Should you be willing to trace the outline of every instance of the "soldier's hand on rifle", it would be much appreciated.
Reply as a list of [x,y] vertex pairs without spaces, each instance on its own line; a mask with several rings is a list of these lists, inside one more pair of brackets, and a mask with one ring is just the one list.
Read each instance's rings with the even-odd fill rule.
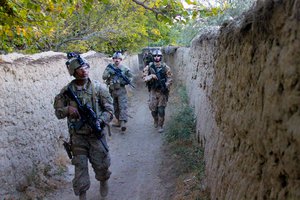
[[151,80],[152,79],[158,80],[157,76],[154,74],[149,75],[151,76]]
[[97,130],[102,130],[104,128],[105,124],[103,120],[101,119],[97,119],[97,122],[96,120],[95,124],[97,128]]
[[114,75],[115,73],[115,71],[110,69],[109,72],[110,75]]
[[149,81],[153,79],[157,79],[156,80],[158,79],[156,75],[154,74],[150,74],[152,75],[146,76],[144,78],[143,77],[144,81]]
[[68,106],[68,112],[70,117],[73,118],[80,118],[80,115],[76,107],[70,106]]

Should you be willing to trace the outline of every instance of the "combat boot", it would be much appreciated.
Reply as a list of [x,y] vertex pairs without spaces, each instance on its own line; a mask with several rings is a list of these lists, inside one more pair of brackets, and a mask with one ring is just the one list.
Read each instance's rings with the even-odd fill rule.
[[120,126],[121,126],[121,130],[124,131],[126,130],[126,122],[125,121],[121,121]]
[[86,197],[86,192],[81,192],[79,195],[79,200],[87,200]]
[[101,197],[106,197],[108,193],[108,181],[100,181],[100,191]]
[[117,127],[121,127],[121,124],[119,120],[117,120],[117,122],[112,124],[112,126]]
[[160,125],[158,132],[161,133],[164,131],[164,128],[161,126]]

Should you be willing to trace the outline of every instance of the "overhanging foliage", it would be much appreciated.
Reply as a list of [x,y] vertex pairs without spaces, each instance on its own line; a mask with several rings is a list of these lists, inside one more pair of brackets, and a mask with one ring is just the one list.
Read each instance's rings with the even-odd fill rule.
[[[83,52],[89,50],[100,51],[106,53],[111,53],[116,50],[125,49],[133,52],[139,50],[141,46],[158,45],[176,44],[179,34],[173,34],[171,28],[173,24],[185,24],[190,20],[196,19],[203,16],[214,15],[220,10],[218,7],[208,8],[196,1],[187,0],[183,1],[179,0],[145,0],[141,1],[137,0],[0,0],[0,37],[1,41],[0,48],[1,53],[16,51],[28,53],[32,53],[44,51],[79,51]],[[183,6],[189,4],[189,8]]]

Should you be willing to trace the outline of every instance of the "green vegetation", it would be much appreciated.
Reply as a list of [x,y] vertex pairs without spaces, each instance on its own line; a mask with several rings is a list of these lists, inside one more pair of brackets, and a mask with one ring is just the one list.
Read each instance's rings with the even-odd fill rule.
[[199,177],[203,175],[204,164],[202,159],[203,155],[203,149],[199,145],[195,143],[196,129],[195,119],[194,114],[194,110],[189,106],[188,101],[188,96],[185,88],[180,86],[175,93],[178,95],[176,102],[172,103],[172,109],[175,109],[172,114],[172,119],[167,124],[167,132],[165,135],[166,142],[170,145],[173,152],[178,156],[178,160],[182,161],[181,173],[186,173],[197,170]]
[[3,52],[9,52],[16,51],[30,53],[52,50],[55,51],[74,51],[74,47],[78,51],[83,52],[89,50],[93,50],[108,53],[121,49],[126,49],[132,51],[138,50],[142,46],[146,46],[149,40],[153,41],[157,41],[163,38],[167,38],[169,26],[176,21],[176,15],[188,15],[180,1],[150,0],[152,1],[122,0],[50,0],[45,1],[39,0],[2,0],[0,3],[0,36],[1,40],[0,49]]
[[205,165],[203,157],[204,153],[203,149],[197,143],[195,139],[196,133],[196,127],[194,114],[194,110],[189,106],[188,101],[188,96],[185,88],[180,85],[172,95],[173,96],[170,103],[172,111],[171,118],[172,120],[168,121],[167,126],[167,131],[165,135],[165,141],[171,152],[172,158],[175,163],[175,172],[178,178],[175,192],[176,192],[177,199],[207,199],[208,195],[207,192],[201,189],[201,182],[205,174]]
[[226,0],[214,5],[210,5],[208,0],[204,1],[178,0],[169,1],[165,0],[146,0],[144,1],[134,0],[47,0],[2,0],[0,3],[0,53],[14,52],[33,53],[52,50],[61,52],[74,51],[84,52],[90,50],[111,54],[112,52],[122,49],[131,52],[138,52],[142,47],[149,46],[180,45],[188,45],[192,38],[198,33],[200,28],[207,25],[216,24],[220,24],[223,19],[230,17],[235,16],[250,5],[249,1],[241,0]]
[[205,6],[198,6],[198,10],[201,14],[197,17],[191,20],[184,24],[177,23],[172,26],[171,37],[175,37],[177,45],[185,46],[189,46],[191,41],[195,36],[200,34],[211,27],[217,26],[221,26],[224,22],[232,20],[239,16],[244,12],[250,9],[251,5],[252,7],[257,0],[227,0],[223,1],[214,1],[219,3],[213,5],[208,2],[211,2],[207,0],[208,4]]
[[194,112],[192,108],[188,106],[188,96],[186,91],[185,88],[180,87],[176,93],[178,94],[178,102],[175,103],[178,104],[178,108],[172,117],[172,122],[171,120],[168,124],[168,133],[166,134],[166,138],[168,142],[173,142],[177,140],[186,140],[186,141],[190,140],[195,133],[195,123]]

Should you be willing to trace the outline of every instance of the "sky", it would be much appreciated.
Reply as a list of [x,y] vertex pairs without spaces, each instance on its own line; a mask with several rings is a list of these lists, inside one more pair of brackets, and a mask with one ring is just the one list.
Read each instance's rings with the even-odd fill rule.
[[[210,7],[216,5],[217,1],[218,0],[191,0],[192,2],[196,2],[195,1],[200,3],[204,5],[205,6]],[[192,6],[187,4],[185,0],[181,0],[182,3],[185,8],[191,8]]]

